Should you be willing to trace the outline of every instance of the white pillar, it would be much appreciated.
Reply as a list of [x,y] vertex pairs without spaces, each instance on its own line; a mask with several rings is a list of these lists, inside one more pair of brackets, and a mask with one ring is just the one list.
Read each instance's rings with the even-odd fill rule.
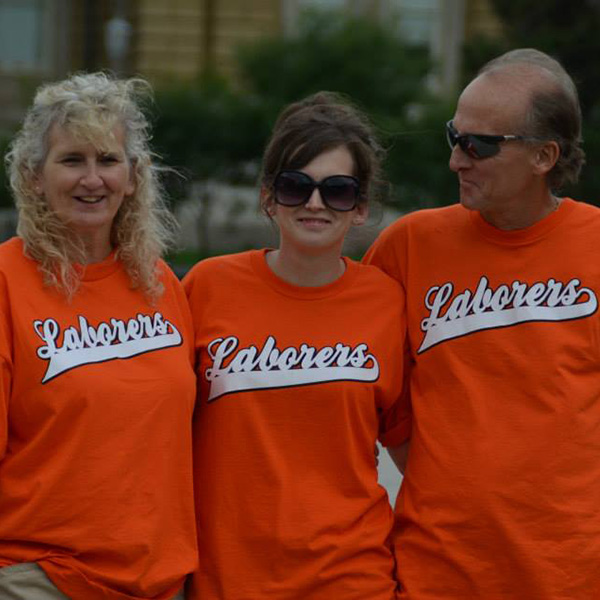
[[462,50],[465,34],[466,0],[439,0],[439,17],[433,31],[431,46],[432,58],[436,61],[438,68],[436,86],[439,92],[446,95],[456,94],[460,79],[462,64]]

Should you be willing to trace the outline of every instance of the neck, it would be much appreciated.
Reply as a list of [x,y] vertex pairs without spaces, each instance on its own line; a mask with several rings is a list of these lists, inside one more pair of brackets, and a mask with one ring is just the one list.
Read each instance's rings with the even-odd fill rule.
[[109,239],[104,238],[106,237],[79,235],[80,238],[83,245],[84,255],[82,260],[82,264],[90,264],[102,262],[104,260],[109,256],[112,251],[112,246]]
[[330,284],[342,276],[345,270],[345,264],[338,252],[329,256],[298,254],[287,252],[281,248],[270,252],[266,256],[267,264],[276,275],[288,283],[302,287],[317,287]]
[[528,228],[533,225],[542,220],[557,210],[560,204],[560,199],[555,196],[547,189],[544,193],[538,196],[536,201],[525,201],[521,198],[515,201],[506,204],[503,211],[481,211],[481,216],[491,225],[499,229],[508,231]]

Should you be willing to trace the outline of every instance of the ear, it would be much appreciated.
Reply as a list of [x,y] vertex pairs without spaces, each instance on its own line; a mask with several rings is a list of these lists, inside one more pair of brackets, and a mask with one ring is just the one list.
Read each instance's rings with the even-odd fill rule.
[[560,156],[560,145],[555,141],[548,141],[539,146],[536,150],[533,163],[534,173],[543,176],[550,172],[557,162]]
[[368,217],[368,206],[365,202],[357,206],[355,210],[355,214],[353,216],[352,221],[352,225],[357,226],[363,225],[366,221]]
[[125,194],[123,194],[127,197],[129,197],[133,195],[136,189],[136,185],[134,181],[129,181],[125,189]]
[[260,194],[260,205],[262,209],[269,217],[273,217],[276,213],[276,204],[273,200],[272,196],[269,190],[265,187],[261,185]]
[[42,176],[40,174],[36,174],[31,180],[32,188],[35,194],[42,197],[44,189]]

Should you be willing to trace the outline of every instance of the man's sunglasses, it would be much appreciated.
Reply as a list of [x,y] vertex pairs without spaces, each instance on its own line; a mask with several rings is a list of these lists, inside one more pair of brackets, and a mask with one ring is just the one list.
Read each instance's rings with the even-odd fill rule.
[[304,172],[293,170],[284,170],[279,172],[275,179],[273,186],[275,199],[278,204],[291,207],[299,206],[308,202],[315,188],[319,190],[322,201],[327,207],[335,211],[345,212],[353,209],[357,206],[360,196],[360,186],[357,178],[346,175],[334,175],[327,177],[318,183]]
[[458,144],[462,151],[474,159],[481,159],[493,156],[500,152],[500,144],[503,142],[516,140],[529,141],[544,141],[537,138],[518,135],[496,135],[474,134],[463,134],[459,135],[453,125],[453,121],[446,122],[446,132],[447,140],[451,149],[452,149]]

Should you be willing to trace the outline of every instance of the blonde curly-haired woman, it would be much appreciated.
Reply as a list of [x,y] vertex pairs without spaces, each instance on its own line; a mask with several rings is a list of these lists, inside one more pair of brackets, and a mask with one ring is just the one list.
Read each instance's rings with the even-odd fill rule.
[[191,472],[190,425],[195,395],[190,342],[190,317],[180,283],[160,258],[172,230],[148,144],[149,130],[141,105],[150,88],[142,79],[120,80],[99,73],[79,75],[40,88],[6,158],[19,217],[17,236],[0,246],[0,597],[13,599],[162,600],[181,598],[184,579],[196,564]]

